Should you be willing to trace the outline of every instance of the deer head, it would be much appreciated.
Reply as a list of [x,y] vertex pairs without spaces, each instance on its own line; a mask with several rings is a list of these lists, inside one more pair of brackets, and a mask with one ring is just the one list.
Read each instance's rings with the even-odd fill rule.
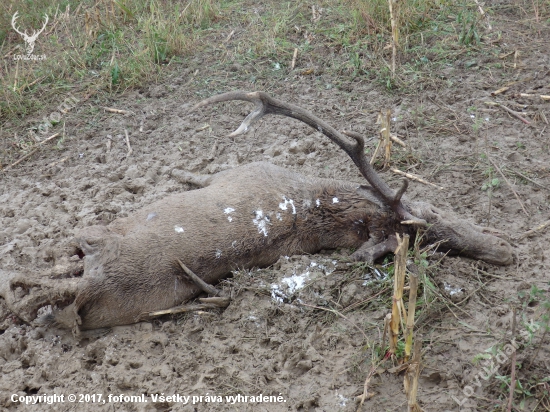
[[26,43],[26,52],[28,56],[33,52],[36,40],[39,34],[43,32],[49,20],[48,16],[49,15],[45,14],[45,21],[41,29],[37,31],[34,29],[32,35],[30,35],[17,29],[16,25],[16,21],[19,16],[17,10],[12,18],[12,26],[17,33],[21,35]]
[[[272,114],[294,118],[307,124],[329,138],[348,154],[361,173],[374,189],[400,220],[403,226],[415,229],[420,228],[426,231],[426,237],[432,241],[439,241],[443,243],[443,248],[494,264],[509,265],[513,260],[512,247],[508,242],[493,234],[489,229],[476,226],[423,202],[404,202],[402,198],[408,186],[407,180],[403,180],[400,188],[394,191],[376,172],[365,155],[363,137],[357,133],[348,131],[340,132],[321,119],[306,110],[292,104],[275,99],[263,92],[249,92],[235,91],[211,97],[198,103],[192,110],[210,104],[235,100],[251,102],[255,104],[255,108],[244,120],[238,129],[229,135],[231,137],[246,133],[251,126],[265,115]],[[392,251],[388,246],[389,250],[383,250],[384,253]]]

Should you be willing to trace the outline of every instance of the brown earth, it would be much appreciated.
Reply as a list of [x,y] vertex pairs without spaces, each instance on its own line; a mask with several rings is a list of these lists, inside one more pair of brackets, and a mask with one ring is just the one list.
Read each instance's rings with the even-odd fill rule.
[[[393,165],[443,187],[442,191],[412,181],[407,195],[414,200],[425,200],[479,224],[506,232],[516,251],[516,263],[500,268],[464,258],[429,256],[429,278],[435,287],[435,297],[421,313],[416,325],[424,340],[423,370],[417,397],[425,411],[501,410],[507,390],[497,376],[510,375],[507,355],[502,365],[493,358],[475,364],[474,357],[495,346],[504,350],[511,337],[510,302],[520,305],[517,330],[519,376],[532,395],[516,394],[517,410],[542,411],[549,404],[550,348],[542,329],[534,332],[532,342],[525,336],[526,323],[540,321],[544,301],[549,302],[549,234],[546,228],[523,240],[514,238],[550,219],[549,132],[550,102],[534,97],[520,97],[519,93],[550,95],[550,49],[548,25],[536,28],[506,19],[494,23],[503,34],[497,45],[484,45],[489,50],[520,53],[501,58],[498,53],[467,52],[459,55],[415,93],[390,93],[363,78],[335,74],[301,75],[303,67],[284,76],[259,75],[251,81],[255,67],[229,64],[220,71],[206,69],[207,61],[196,58],[167,75],[164,82],[112,99],[74,94],[80,101],[64,116],[66,139],[56,146],[50,143],[27,161],[2,174],[0,201],[0,281],[4,284],[16,273],[33,278],[71,256],[71,239],[76,229],[112,221],[171,193],[190,189],[170,176],[174,168],[207,174],[263,159],[308,175],[362,181],[348,157],[319,133],[291,119],[267,117],[248,134],[232,140],[225,137],[248,113],[246,104],[230,103],[188,115],[187,110],[204,96],[231,90],[262,90],[313,111],[339,129],[349,128],[375,138],[377,113],[384,108],[392,109],[394,130],[407,144],[407,148],[394,147]],[[391,281],[376,278],[388,271],[388,264],[371,268],[340,262],[345,250],[310,256],[283,257],[270,268],[239,272],[222,284],[235,298],[225,311],[164,317],[153,322],[114,328],[109,334],[76,342],[70,332],[23,323],[0,302],[0,406],[6,410],[97,410],[93,403],[22,406],[10,400],[11,395],[80,394],[148,395],[149,403],[107,403],[103,410],[177,410],[354,411],[380,341],[384,318],[391,305]],[[390,361],[382,363],[368,386],[375,395],[361,409],[365,411],[407,410],[401,375],[390,372]],[[223,402],[151,402],[150,394],[223,397]],[[224,397],[240,394],[282,396],[284,403],[230,403]],[[486,101],[499,101],[531,121],[530,126],[497,107],[485,105]],[[535,286],[544,292],[522,309],[520,295]],[[103,105],[133,112],[124,116],[99,110]],[[397,177],[385,171],[382,176],[396,188]],[[123,130],[128,130],[132,153],[128,156]],[[491,98],[491,92],[510,84],[506,93]],[[30,127],[50,112],[45,110],[28,123]],[[506,182],[490,162],[494,162],[507,177]],[[305,279],[305,288],[294,288],[298,280]],[[10,145],[11,136],[3,136],[1,144]],[[487,376],[491,359],[497,368]],[[52,109],[68,96],[60,94]],[[213,86],[205,82],[206,77],[215,79]],[[321,309],[299,306],[298,301]],[[525,37],[517,36],[518,24]]]

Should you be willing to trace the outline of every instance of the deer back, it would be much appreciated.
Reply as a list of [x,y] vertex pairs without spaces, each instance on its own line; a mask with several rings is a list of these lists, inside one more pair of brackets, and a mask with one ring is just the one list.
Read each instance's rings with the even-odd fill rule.
[[310,178],[267,163],[254,163],[215,175],[208,187],[169,196],[103,228],[94,227],[86,229],[79,236],[80,245],[86,255],[84,276],[88,284],[77,297],[76,308],[82,319],[84,329],[116,324],[133,323],[142,312],[175,306],[197,294],[200,290],[184,276],[177,262],[178,258],[208,283],[214,283],[233,269],[266,266],[275,262],[280,256],[316,252],[322,249],[341,247],[358,247],[372,236],[385,236],[380,231],[391,232],[398,223],[390,209],[372,193],[356,184],[326,179]]

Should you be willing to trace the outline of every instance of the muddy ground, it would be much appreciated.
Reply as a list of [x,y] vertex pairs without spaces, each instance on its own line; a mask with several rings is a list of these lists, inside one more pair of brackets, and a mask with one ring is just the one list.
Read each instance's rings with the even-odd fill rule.
[[[482,225],[501,230],[514,247],[517,261],[509,267],[498,267],[459,257],[429,256],[428,275],[435,289],[416,326],[424,341],[423,369],[417,395],[425,411],[501,410],[507,390],[499,376],[510,376],[508,356],[497,358],[485,351],[506,345],[511,339],[510,301],[521,306],[516,335],[519,375],[528,393],[516,393],[516,410],[547,410],[550,347],[540,328],[529,339],[526,322],[540,322],[544,301],[548,302],[549,236],[547,228],[519,241],[516,237],[550,219],[549,137],[550,104],[537,97],[520,97],[519,93],[550,95],[550,60],[547,28],[525,29],[530,41],[515,35],[517,22],[501,22],[500,54],[519,51],[517,55],[466,53],[459,55],[416,93],[388,92],[378,84],[358,77],[322,73],[306,75],[297,69],[282,77],[256,76],[253,66],[230,64],[216,72],[205,69],[210,76],[224,81],[205,83],[204,62],[198,56],[167,75],[163,82],[113,98],[73,93],[78,101],[64,117],[66,138],[48,145],[0,177],[0,279],[4,288],[14,275],[36,278],[75,253],[71,241],[76,229],[111,222],[171,193],[194,189],[171,176],[175,168],[208,174],[262,159],[307,175],[363,181],[347,156],[319,133],[291,119],[267,117],[246,135],[233,139],[224,137],[238,126],[250,107],[243,103],[223,104],[190,114],[187,110],[203,97],[229,90],[261,90],[309,109],[339,129],[350,128],[367,136],[371,154],[376,141],[378,110],[392,109],[394,132],[407,143],[407,148],[394,147],[393,165],[441,186],[441,190],[411,181],[408,197],[426,201]],[[338,250],[311,256],[283,257],[271,268],[238,272],[222,285],[235,296],[227,310],[164,317],[154,321],[120,327],[103,336],[76,341],[70,332],[29,324],[10,311],[0,298],[0,406],[6,410],[97,410],[94,403],[23,406],[11,400],[12,395],[60,394],[147,395],[148,403],[105,403],[103,410],[262,411],[356,411],[355,397],[360,395],[381,338],[383,319],[391,305],[391,280],[384,279],[390,265],[350,266],[342,258],[350,251]],[[390,372],[391,362],[383,362],[368,387],[375,395],[362,406],[363,411],[406,411],[402,375]],[[214,397],[212,402],[151,402],[151,394]],[[226,402],[225,395],[279,396],[285,401],[268,403]],[[521,295],[535,286],[543,292],[523,310]],[[485,101],[501,102],[529,119],[530,125]],[[395,187],[399,178],[385,170],[381,175]],[[123,114],[104,112],[102,105],[132,112]],[[51,112],[47,110],[28,122],[28,128]],[[492,97],[490,93],[508,84],[506,93]],[[132,150],[129,156],[124,134],[126,128]],[[11,145],[11,136],[2,136],[2,144]],[[32,291],[14,289],[21,298]],[[298,300],[320,309],[295,305]],[[305,279],[305,287],[296,287],[298,279]],[[507,182],[490,162],[497,163]]]

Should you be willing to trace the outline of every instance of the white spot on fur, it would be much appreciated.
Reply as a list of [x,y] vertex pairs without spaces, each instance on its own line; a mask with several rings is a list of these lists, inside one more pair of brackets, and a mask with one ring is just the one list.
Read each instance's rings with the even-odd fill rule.
[[218,260],[222,255],[222,251],[219,249],[217,249],[215,253],[215,256]]
[[320,199],[316,199],[316,206],[319,207],[320,207],[321,204]]
[[180,226],[176,226],[178,225],[174,226],[174,229],[176,233],[184,233],[184,229]]
[[237,244],[237,241],[233,241],[231,245],[234,249],[235,248]]
[[296,214],[296,209],[294,203],[295,202],[291,199],[287,199],[286,196],[283,196],[284,203],[280,203],[278,207],[282,210],[287,210],[287,205],[290,204],[292,208],[292,214]]
[[336,197],[335,196],[332,200],[333,203],[339,203],[339,199]]
[[281,221],[282,221],[282,217],[280,213],[278,211],[276,214],[276,218]]
[[307,209],[309,209],[311,206],[311,202],[312,204],[311,200],[307,199],[306,198],[303,202],[303,207]]
[[268,215],[264,217],[262,209],[257,211],[255,211],[255,219],[252,220],[253,224],[258,228],[258,232],[264,234],[264,236],[268,236],[268,232],[267,227],[270,222]]
[[230,213],[234,212],[235,210],[234,208],[228,207],[224,209],[224,213],[228,215],[227,218],[229,222],[232,222],[233,218],[230,215]]

